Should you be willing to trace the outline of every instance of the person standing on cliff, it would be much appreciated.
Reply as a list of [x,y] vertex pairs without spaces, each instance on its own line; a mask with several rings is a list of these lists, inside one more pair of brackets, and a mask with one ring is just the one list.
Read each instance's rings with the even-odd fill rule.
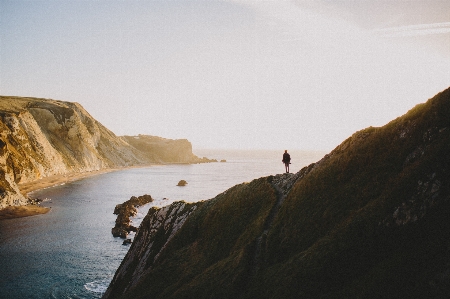
[[285,165],[286,173],[289,173],[289,164],[291,164],[290,161],[291,160],[290,155],[287,151],[286,149],[283,155],[283,159],[282,161]]

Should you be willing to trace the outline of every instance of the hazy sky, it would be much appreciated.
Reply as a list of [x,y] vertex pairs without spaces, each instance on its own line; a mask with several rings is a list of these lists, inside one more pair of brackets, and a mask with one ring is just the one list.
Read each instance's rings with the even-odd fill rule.
[[49,98],[80,103],[98,120],[118,135],[150,134],[174,139],[188,138],[195,148],[246,148],[331,150],[356,131],[369,126],[381,126],[450,86],[450,0],[324,1],[246,1],[242,0],[210,1],[40,1],[0,0],[0,94]]

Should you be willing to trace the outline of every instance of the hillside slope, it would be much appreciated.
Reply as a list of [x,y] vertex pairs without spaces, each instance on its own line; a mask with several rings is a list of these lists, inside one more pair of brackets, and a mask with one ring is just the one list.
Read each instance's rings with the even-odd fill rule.
[[151,209],[142,224],[134,241],[103,298],[447,298],[450,293],[450,163],[450,88],[425,103],[417,106],[401,117],[380,128],[370,128],[357,132],[320,161],[304,168],[295,174],[286,174],[257,179],[247,184],[238,185],[210,200],[195,204],[188,215],[172,213],[182,203],[176,203],[162,210]]
[[[160,152],[144,151],[133,146],[123,137],[117,136],[97,121],[79,104],[46,99],[11,97],[0,96],[0,209],[9,206],[23,205],[27,203],[27,199],[21,194],[18,185],[54,175],[62,175],[72,173],[80,173],[104,169],[164,162],[172,162],[173,157],[168,161],[161,153],[166,149],[174,152],[173,148],[179,149],[175,154],[181,155],[177,162],[196,163],[203,160],[192,154],[192,145],[186,140],[170,140],[170,149],[165,145],[169,140],[165,139],[158,148]],[[151,138],[149,136],[141,135],[137,139]]]

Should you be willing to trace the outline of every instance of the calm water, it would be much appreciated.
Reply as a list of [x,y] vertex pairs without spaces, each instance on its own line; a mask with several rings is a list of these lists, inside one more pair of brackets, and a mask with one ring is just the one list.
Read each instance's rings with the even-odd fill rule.
[[[112,237],[110,231],[113,226],[116,216],[112,214],[116,204],[124,202],[132,196],[150,194],[156,201],[139,209],[139,214],[133,221],[137,226],[151,206],[164,206],[176,200],[197,201],[211,198],[237,184],[260,177],[284,172],[284,166],[281,162],[283,151],[239,151],[195,150],[197,156],[221,159],[226,159],[227,163],[214,163],[190,165],[172,165],[137,168],[108,173],[35,192],[31,196],[51,199],[42,204],[53,209],[45,215],[0,221],[0,298],[100,298],[113,276],[129,247],[123,246],[121,239]],[[305,166],[322,158],[325,152],[291,152],[292,161],[291,172],[295,172]],[[189,184],[184,187],[175,186],[181,178]]]

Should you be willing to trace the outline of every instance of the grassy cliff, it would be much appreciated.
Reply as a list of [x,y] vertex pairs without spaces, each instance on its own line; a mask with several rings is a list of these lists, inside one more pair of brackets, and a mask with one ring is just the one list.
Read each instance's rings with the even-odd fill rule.
[[428,298],[446,298],[450,293],[450,163],[450,89],[449,88],[381,128],[370,128],[357,132],[320,161],[304,168],[296,174],[286,174],[257,179],[247,184],[238,185],[208,201],[197,203],[198,207],[183,219],[183,225],[174,232],[168,233],[164,220],[176,221],[176,217],[151,211],[144,220],[131,248],[118,270],[104,298]]

